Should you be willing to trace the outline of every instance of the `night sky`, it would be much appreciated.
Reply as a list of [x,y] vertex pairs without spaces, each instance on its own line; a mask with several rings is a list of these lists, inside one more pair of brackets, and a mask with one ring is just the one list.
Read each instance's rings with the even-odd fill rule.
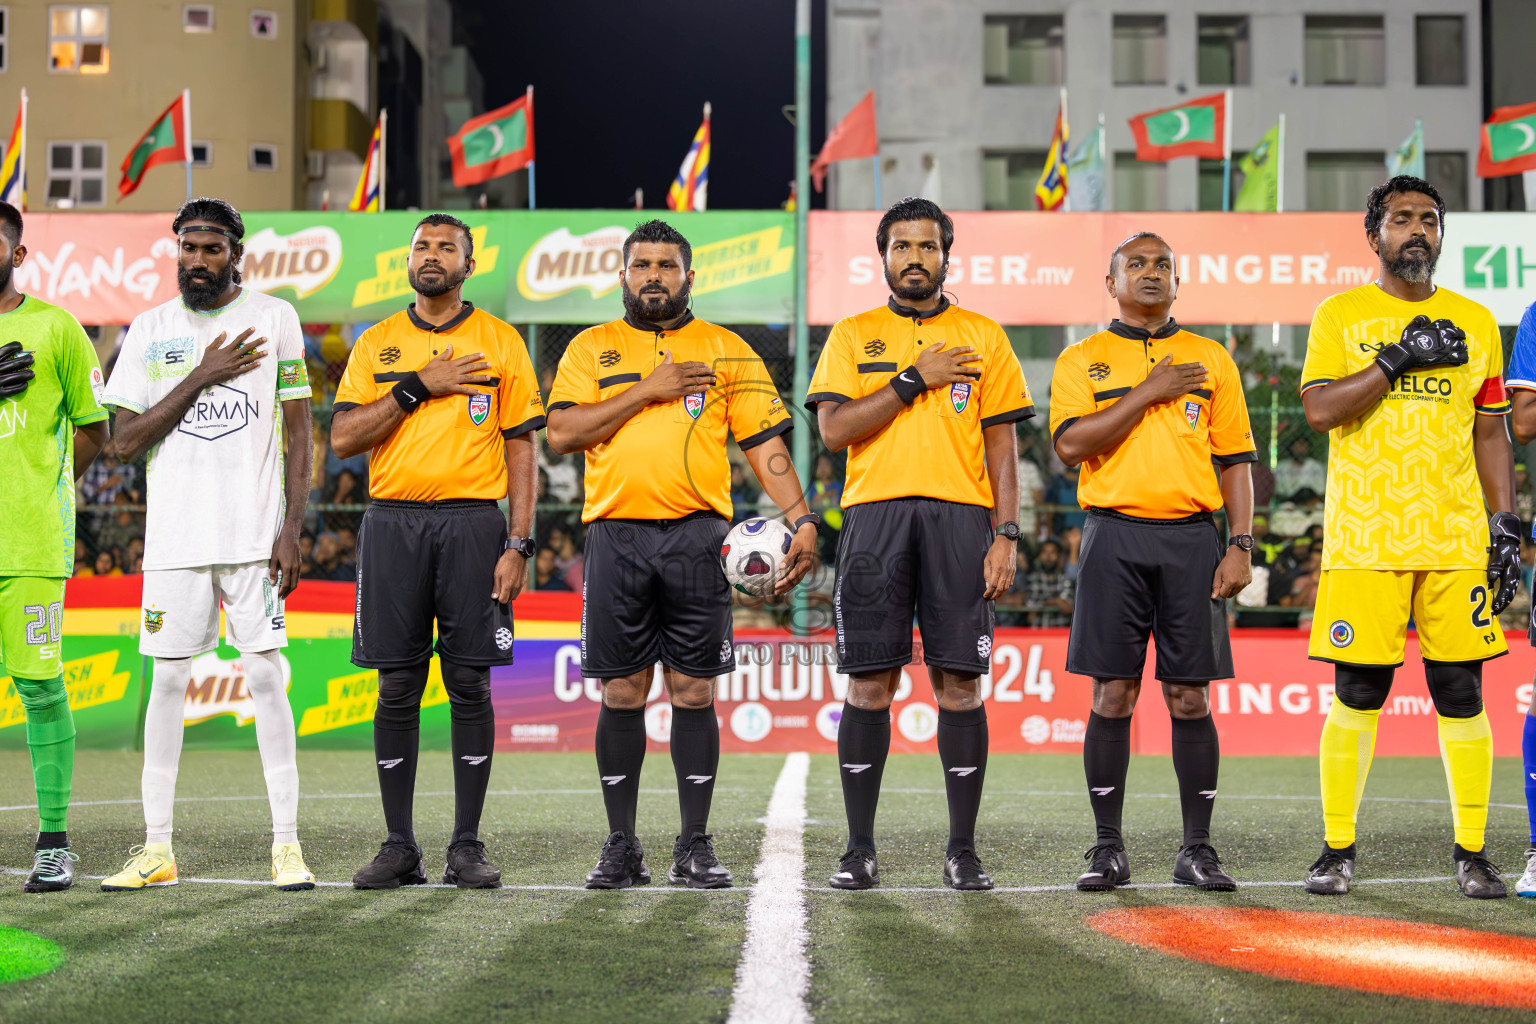
[[[630,205],[635,187],[644,188],[646,209],[665,209],[665,195],[700,123],[705,100],[713,103],[709,209],[777,208],[788,196],[793,167],[794,129],[780,109],[794,103],[794,0],[651,0],[642,4],[607,0],[454,0],[456,40],[469,46],[485,81],[487,110],[510,102],[534,85],[538,205],[542,208],[623,208]],[[811,153],[818,149],[824,137],[823,0],[813,0]]]

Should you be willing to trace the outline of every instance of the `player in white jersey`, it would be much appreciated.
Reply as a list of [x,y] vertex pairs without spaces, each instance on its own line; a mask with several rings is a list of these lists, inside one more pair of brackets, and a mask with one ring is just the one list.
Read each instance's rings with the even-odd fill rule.
[[275,886],[286,890],[314,888],[297,839],[298,786],[294,722],[286,691],[283,601],[298,585],[298,537],[307,503],[312,455],[310,396],[300,323],[291,304],[239,285],[244,223],[230,204],[202,197],[185,203],[172,224],[178,239],[178,298],[136,316],[117,357],[102,403],[117,406],[117,451],[125,461],[149,453],[141,653],[154,658],[153,681],[145,719],[142,788],[147,835],[120,873],[101,883],[109,892],[177,883],[177,870],[171,845],[172,813],[192,659],[217,647],[221,601],[228,641],[241,655],[273,817],[272,875]]

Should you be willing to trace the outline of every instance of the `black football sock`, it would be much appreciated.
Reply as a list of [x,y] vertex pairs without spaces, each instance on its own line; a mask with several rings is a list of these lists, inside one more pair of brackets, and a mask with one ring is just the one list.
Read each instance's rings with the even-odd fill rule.
[[681,819],[681,838],[686,841],[694,832],[705,835],[719,760],[719,724],[714,707],[688,708],[672,706],[671,753],[677,781]]
[[985,705],[965,711],[938,710],[937,745],[943,769],[949,815],[949,835],[946,856],[952,856],[964,849],[974,850],[974,833],[982,793],[988,753],[988,729]]
[[415,843],[412,820],[414,790],[418,753],[419,727],[419,707],[428,674],[428,663],[424,662],[417,665],[381,670],[379,674],[379,696],[375,714],[374,743],[377,769],[386,825],[391,840]]
[[491,771],[495,738],[495,718],[490,696],[488,668],[466,666],[442,659],[443,680],[451,701],[451,737],[455,798],[455,822],[452,843],[476,839]]
[[858,847],[874,848],[874,824],[883,771],[890,747],[891,721],[889,709],[863,710],[845,702],[840,720],[838,736],[838,753],[845,807],[849,828],[848,850]]
[[1121,830],[1123,802],[1130,755],[1130,737],[1131,717],[1109,718],[1090,711],[1084,739],[1084,765],[1090,803],[1095,820],[1097,833],[1096,844],[1124,847]]
[[1209,830],[1217,787],[1219,760],[1218,734],[1212,717],[1208,714],[1200,719],[1172,719],[1172,759],[1178,781],[1184,824],[1184,845],[1209,842]]
[[60,849],[69,847],[67,831],[58,831],[38,832],[36,841],[35,850],[39,851],[47,849]]
[[620,709],[603,704],[600,708],[595,733],[595,752],[610,833],[621,832],[634,837],[640,775],[646,751],[646,734],[644,724],[644,708]]

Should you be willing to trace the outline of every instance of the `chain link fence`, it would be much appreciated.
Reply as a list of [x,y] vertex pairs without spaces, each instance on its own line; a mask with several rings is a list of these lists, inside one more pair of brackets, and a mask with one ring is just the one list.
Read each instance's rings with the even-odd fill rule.
[[[1306,625],[1315,594],[1320,556],[1328,438],[1310,429],[1297,392],[1306,330],[1294,328],[1284,344],[1275,344],[1270,326],[1192,327],[1196,332],[1226,340],[1241,371],[1259,462],[1254,466],[1256,582],[1236,605],[1240,625]],[[1076,503],[1076,473],[1055,458],[1048,431],[1049,362],[1070,336],[1065,332],[1051,344],[1023,353],[1040,415],[1019,425],[1020,523],[1024,533],[1014,589],[997,602],[1000,625],[1061,626],[1069,621],[1081,528],[1086,515]],[[330,449],[329,428],[334,397],[353,337],[368,325],[306,325],[307,362],[314,387],[315,443],[314,473],[301,548],[304,578],[352,580],[357,528],[367,502],[367,455],[342,460]],[[106,454],[85,474],[78,497],[76,572],[82,574],[137,573],[142,555],[145,474],[143,463],[123,465]],[[532,569],[535,588],[580,591],[584,457],[553,453],[540,434],[536,537],[540,550]],[[828,568],[809,579],[812,602],[825,599],[831,583],[847,453],[828,453],[804,408],[793,400],[793,336],[788,325],[733,325],[759,355],[811,444],[812,471],[807,498],[828,523],[821,554]],[[529,342],[543,394],[547,397],[566,346],[587,325],[519,325]],[[734,519],[778,512],[762,494],[742,454],[731,444]],[[744,626],[784,626],[789,604],[742,603],[737,622]],[[1534,509],[1523,449],[1516,448],[1519,511],[1529,530]],[[1503,618],[1508,628],[1523,628],[1529,605],[1529,585]],[[829,328],[810,329],[809,362],[813,369]],[[1528,581],[1533,552],[1528,544],[1525,553]],[[1510,328],[1504,337],[1506,353],[1514,338]]]

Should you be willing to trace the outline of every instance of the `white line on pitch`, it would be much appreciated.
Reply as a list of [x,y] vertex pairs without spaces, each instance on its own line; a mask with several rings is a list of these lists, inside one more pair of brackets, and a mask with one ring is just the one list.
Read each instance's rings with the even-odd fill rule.
[[755,871],[756,882],[746,910],[746,939],[737,972],[728,1024],[811,1024],[805,1000],[809,988],[810,968],[806,953],[808,939],[804,890],[805,853],[803,843],[809,758],[805,752],[789,753],[770,798],[762,855]]
[[[547,789],[487,791],[486,796],[586,795],[600,794],[600,788],[594,787],[589,789]],[[176,803],[268,801],[268,796],[264,795],[179,797]],[[300,793],[301,800],[351,799],[378,799],[379,792],[369,793]],[[69,807],[123,805],[137,805],[142,802],[140,798],[86,801],[72,800]],[[36,803],[22,805],[0,806],[0,812],[36,810]],[[454,796],[453,791],[416,792],[416,797],[439,797]],[[675,794],[675,789],[652,788],[638,790],[642,794]],[[741,789],[718,787],[713,792],[741,792]]]

